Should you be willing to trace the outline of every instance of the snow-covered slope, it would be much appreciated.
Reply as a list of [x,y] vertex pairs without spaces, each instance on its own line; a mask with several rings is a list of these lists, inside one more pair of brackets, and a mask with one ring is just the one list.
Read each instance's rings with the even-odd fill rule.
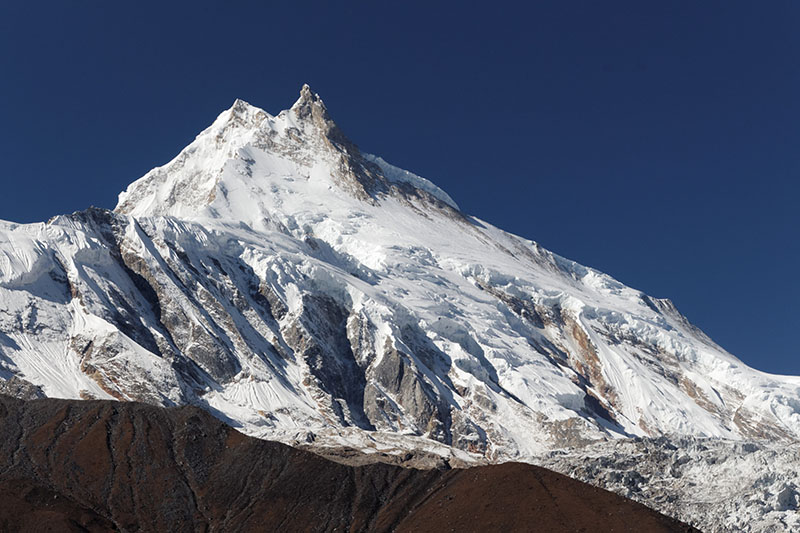
[[290,442],[312,442],[317,446],[354,445],[366,451],[424,449],[463,460],[528,458],[548,450],[619,437],[674,435],[797,442],[800,435],[800,378],[765,374],[748,367],[687,322],[669,301],[653,298],[461,212],[450,197],[429,181],[359,151],[334,124],[319,97],[306,86],[292,108],[273,116],[238,99],[170,163],[149,172],[121,194],[115,212],[91,209],[38,224],[0,226],[0,378],[25,380],[51,397],[138,400],[164,405],[186,403],[201,405],[249,434]]

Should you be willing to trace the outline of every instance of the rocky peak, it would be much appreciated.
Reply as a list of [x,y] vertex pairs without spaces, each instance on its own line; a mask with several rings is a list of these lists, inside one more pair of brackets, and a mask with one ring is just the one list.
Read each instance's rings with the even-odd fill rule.
[[272,117],[267,112],[241,99],[237,98],[229,109],[221,114],[215,123],[217,134],[224,133],[232,128],[237,129],[243,127],[247,130],[255,131],[263,123],[264,119]]
[[304,84],[301,88],[299,98],[292,107],[292,109],[298,110],[302,108],[307,108],[315,104],[316,104],[324,109],[325,107],[322,100],[318,94],[313,92],[308,84]]
[[296,117],[299,124],[303,126],[307,132],[308,126],[320,133],[337,148],[351,154],[359,154],[358,149],[354,143],[347,138],[331,117],[322,99],[318,94],[313,92],[308,84],[304,84],[301,88],[299,98],[288,111]]
[[249,110],[255,107],[245,101],[241,99],[237,98],[230,109],[232,114],[236,115],[240,115],[245,113]]

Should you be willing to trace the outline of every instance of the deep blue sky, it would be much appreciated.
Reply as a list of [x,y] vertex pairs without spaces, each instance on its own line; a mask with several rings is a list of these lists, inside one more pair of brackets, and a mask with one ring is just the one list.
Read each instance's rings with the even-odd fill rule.
[[559,0],[550,2],[480,3],[347,2],[281,2],[282,7],[265,7],[266,2],[3,2],[0,11],[0,219],[33,222],[94,205],[113,208],[118,191],[153,167],[169,160],[238,96],[273,113],[291,105],[304,81],[322,95],[336,121],[361,148],[429,178],[449,192],[466,211],[652,294],[673,299],[680,310],[724,347],[759,370],[800,375],[800,319],[798,174],[800,167],[800,2],[743,2],[580,2]]

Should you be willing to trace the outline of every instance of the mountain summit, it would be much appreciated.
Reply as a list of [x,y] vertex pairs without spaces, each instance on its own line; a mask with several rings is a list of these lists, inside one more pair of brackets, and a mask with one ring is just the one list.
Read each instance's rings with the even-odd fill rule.
[[4,389],[17,395],[134,400],[160,405],[195,404],[248,434],[321,450],[343,448],[401,458],[411,450],[455,464],[530,458],[550,450],[633,437],[685,436],[797,442],[800,437],[800,378],[764,374],[748,367],[691,325],[669,301],[652,297],[463,213],[446,193],[427,180],[360,151],[334,123],[319,96],[304,85],[296,104],[274,116],[239,99],[168,164],[154,169],[124,190],[114,211],[92,209],[33,225],[0,224],[0,376]]
[[377,158],[362,155],[357,146],[346,137],[331,118],[321,98],[304,85],[299,98],[291,108],[274,116],[239,99],[174,159],[166,165],[155,169],[129,186],[120,196],[115,212],[137,216],[173,216],[183,218],[220,218],[243,221],[261,229],[274,210],[274,201],[285,202],[287,188],[276,185],[275,173],[301,178],[306,183],[297,200],[320,197],[324,190],[375,204],[382,198],[392,196],[434,204],[446,204],[438,207],[456,207],[451,199],[427,180],[401,171]]

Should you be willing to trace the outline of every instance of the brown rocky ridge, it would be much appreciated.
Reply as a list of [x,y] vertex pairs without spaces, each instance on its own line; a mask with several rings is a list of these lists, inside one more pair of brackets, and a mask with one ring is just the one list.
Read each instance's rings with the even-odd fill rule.
[[38,399],[23,401],[0,394],[0,531],[301,531],[637,531],[696,531],[691,527],[664,516],[644,506],[536,466],[514,463],[463,469],[409,469],[383,464],[348,466],[281,444],[247,437],[196,407],[161,408],[133,402]]

